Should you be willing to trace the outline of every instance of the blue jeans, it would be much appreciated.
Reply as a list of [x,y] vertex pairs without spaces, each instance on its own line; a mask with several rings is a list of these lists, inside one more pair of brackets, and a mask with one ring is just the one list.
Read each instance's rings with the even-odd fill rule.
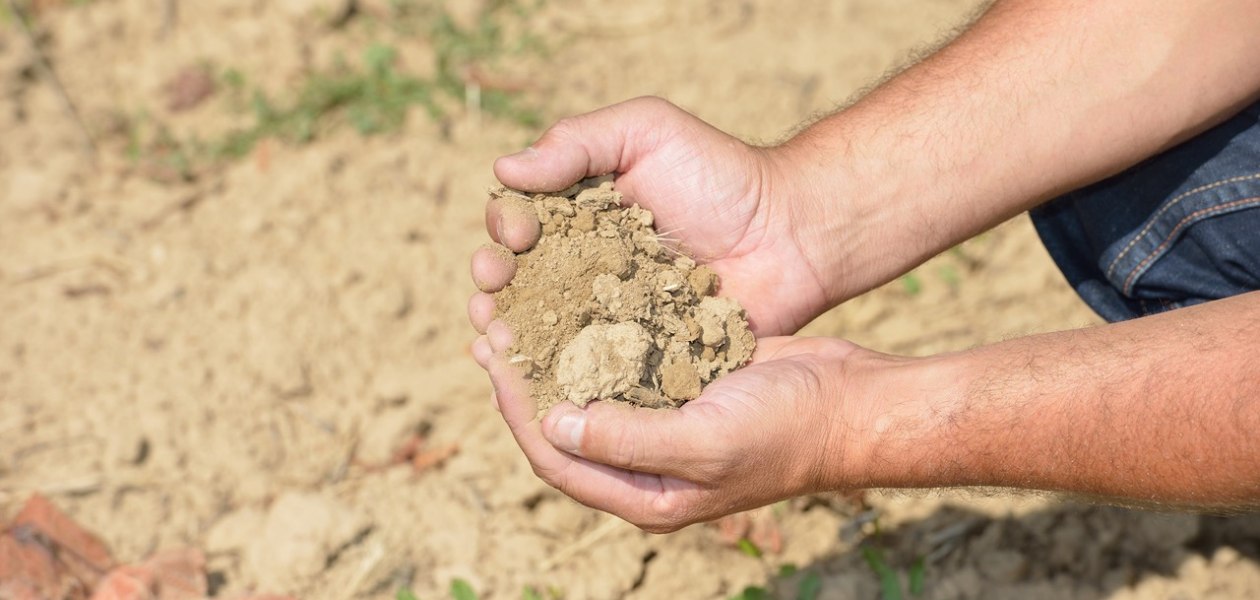
[[1036,231],[1074,289],[1100,316],[1110,321],[1130,319],[1260,289],[1260,103],[1256,103],[1220,125],[1164,153],[1151,158],[1111,178],[1063,196],[1031,212]]

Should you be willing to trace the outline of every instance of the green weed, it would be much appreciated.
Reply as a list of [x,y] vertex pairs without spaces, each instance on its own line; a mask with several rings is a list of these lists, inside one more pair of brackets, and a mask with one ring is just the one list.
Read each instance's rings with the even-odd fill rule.
[[[331,71],[313,74],[306,80],[293,101],[283,105],[277,103],[258,90],[254,92],[251,103],[254,121],[253,126],[231,133],[212,147],[213,155],[233,158],[245,155],[262,139],[272,137],[295,143],[308,142],[327,132],[340,120],[347,122],[363,135],[370,135],[395,129],[402,125],[410,108],[415,105],[425,108],[432,117],[441,117],[441,111],[433,101],[431,84],[420,79],[404,75],[395,68],[396,52],[392,47],[374,44],[364,52],[361,69],[352,69],[343,65]],[[239,74],[228,71],[223,79],[240,82]],[[234,83],[237,90],[244,84]]]
[[911,296],[917,296],[922,290],[922,283],[918,276],[914,273],[908,273],[899,278],[905,292]]
[[943,265],[938,268],[937,273],[941,280],[942,279],[951,290],[957,290],[961,285],[961,277],[957,269],[951,265]]
[[365,136],[398,130],[415,108],[435,120],[443,119],[452,100],[492,117],[506,119],[532,129],[543,122],[539,113],[523,104],[515,91],[480,84],[472,73],[504,56],[533,51],[542,46],[527,35],[508,36],[502,25],[503,13],[511,10],[519,17],[528,11],[518,2],[506,0],[491,3],[474,27],[462,28],[435,3],[395,0],[394,9],[399,22],[419,24],[419,34],[429,36],[435,50],[434,76],[420,77],[399,69],[396,48],[380,43],[367,46],[358,62],[350,64],[340,59],[330,68],[311,73],[289,98],[274,98],[249,83],[243,73],[230,67],[219,74],[219,84],[230,110],[247,113],[250,124],[211,140],[175,140],[160,126],[147,137],[130,132],[126,151],[135,161],[153,162],[152,153],[159,151],[158,161],[171,164],[162,168],[183,175],[194,173],[196,165],[246,157],[263,139],[275,139],[294,144],[308,143],[346,124]]
[[818,574],[812,572],[805,575],[798,584],[796,600],[816,600],[822,589],[822,580]]
[[416,596],[413,591],[406,587],[402,587],[397,590],[395,596],[395,600],[418,600]]
[[755,558],[759,558],[762,556],[762,552],[756,544],[747,538],[742,538],[737,542],[737,546],[740,551],[746,555]]
[[765,588],[757,586],[747,586],[739,593],[731,597],[731,600],[770,600],[771,596]]
[[[475,26],[469,29],[461,29],[445,11],[437,15],[429,32],[436,54],[436,85],[444,92],[465,102],[469,101],[470,86],[465,77],[471,67],[493,61],[499,57],[530,51],[541,51],[541,44],[535,37],[527,35],[514,43],[509,43],[496,15],[506,9],[515,9],[518,16],[524,16],[526,11],[517,3],[499,1],[485,11]],[[541,122],[541,116],[535,111],[521,106],[513,95],[504,90],[478,88],[477,108],[497,118],[504,118],[528,127],[537,127]]]
[[457,578],[451,581],[450,590],[450,594],[453,600],[477,600],[478,596],[469,583],[462,579]]
[[[881,596],[883,600],[904,600],[901,574],[887,564],[881,549],[871,546],[867,546],[862,549],[862,555],[867,564],[880,580]],[[925,561],[921,558],[915,561],[907,572],[908,588],[910,596],[918,596],[922,594],[924,589],[926,573]]]

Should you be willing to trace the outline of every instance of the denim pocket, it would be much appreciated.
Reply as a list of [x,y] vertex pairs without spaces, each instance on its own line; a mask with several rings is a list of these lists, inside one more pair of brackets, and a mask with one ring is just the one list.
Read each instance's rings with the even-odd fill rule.
[[1099,264],[1109,282],[1125,296],[1139,300],[1204,300],[1224,297],[1255,289],[1258,284],[1257,273],[1260,268],[1260,211],[1248,210],[1260,207],[1260,172],[1227,178],[1200,186],[1166,200],[1132,235],[1122,238],[1101,255]]
[[1260,289],[1260,145],[1260,101],[1221,124],[1188,141],[1112,177],[1067,194],[1032,211],[1032,219],[1047,249],[1079,295],[1103,317],[1114,322]]

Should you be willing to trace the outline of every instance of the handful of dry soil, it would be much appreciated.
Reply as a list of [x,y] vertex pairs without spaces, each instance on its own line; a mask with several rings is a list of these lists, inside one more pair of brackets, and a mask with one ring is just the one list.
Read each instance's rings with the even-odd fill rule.
[[536,215],[542,226],[542,237],[533,249],[515,256],[518,271],[508,286],[495,295],[497,316],[511,327],[516,337],[510,360],[529,369],[533,394],[541,411],[565,399],[583,406],[592,399],[622,401],[649,407],[676,407],[698,396],[704,384],[747,363],[756,344],[741,307],[734,299],[714,297],[718,281],[714,272],[667,246],[653,228],[653,214],[637,206],[623,208],[610,180],[594,186],[582,183],[558,194],[529,196],[503,187],[489,192],[509,210]]

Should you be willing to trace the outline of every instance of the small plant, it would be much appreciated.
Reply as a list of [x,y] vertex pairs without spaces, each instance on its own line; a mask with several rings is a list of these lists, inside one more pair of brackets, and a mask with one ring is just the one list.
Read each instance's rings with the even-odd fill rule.
[[922,290],[922,285],[921,281],[917,275],[913,273],[907,273],[900,278],[904,291],[911,296],[917,296]]
[[957,269],[951,265],[943,265],[938,268],[937,272],[938,276],[942,279],[951,290],[957,290],[961,285],[961,277]]
[[[274,137],[297,143],[309,142],[331,127],[336,117],[342,117],[362,134],[369,135],[396,129],[405,121],[407,111],[413,106],[422,106],[435,118],[442,114],[432,97],[432,85],[422,80],[401,74],[395,67],[396,53],[392,47],[374,44],[366,50],[363,57],[363,68],[358,70],[342,65],[328,72],[314,74],[304,83],[295,100],[285,106],[280,106],[260,91],[254,93],[251,104],[254,118],[253,126],[233,133],[214,146],[213,151],[217,156],[238,157],[245,155],[263,138]],[[225,74],[224,80],[240,81],[240,74]]]
[[731,597],[731,600],[770,600],[771,597],[769,593],[765,588],[757,586],[747,586],[739,593]]
[[810,572],[804,576],[798,584],[796,598],[798,600],[816,600],[822,589],[822,581],[820,576],[816,573]]
[[525,587],[522,591],[522,600],[544,600],[544,598],[548,600],[561,600],[565,597],[562,590],[555,586],[549,586],[546,590],[545,595],[534,587]]
[[477,600],[478,596],[469,583],[463,579],[457,578],[452,580],[450,588],[450,595],[453,600]]
[[418,600],[416,596],[412,590],[406,587],[402,587],[397,590],[395,596],[395,600]]
[[248,112],[252,123],[214,140],[174,140],[159,123],[155,142],[132,135],[126,150],[135,162],[162,163],[162,180],[189,179],[200,165],[247,156],[262,140],[272,138],[296,144],[308,143],[347,123],[364,136],[393,131],[402,126],[413,108],[420,108],[433,120],[445,118],[445,107],[455,100],[480,113],[513,121],[532,129],[542,123],[539,113],[519,103],[519,87],[492,84],[480,68],[503,56],[536,50],[542,46],[526,33],[511,43],[501,27],[500,13],[510,8],[520,17],[528,12],[518,2],[502,0],[491,2],[474,27],[461,28],[446,12],[432,5],[406,0],[393,0],[394,21],[416,25],[431,40],[435,50],[435,74],[424,78],[400,70],[397,51],[387,44],[373,44],[365,49],[359,62],[352,64],[339,59],[332,67],[309,74],[290,99],[275,99],[257,88],[251,92],[244,73],[232,68],[224,70],[217,79],[232,110]]
[[[496,117],[511,120],[529,128],[541,125],[541,118],[537,111],[520,107],[515,96],[506,90],[487,88],[476,81],[474,72],[477,66],[503,56],[541,48],[535,37],[526,35],[513,46],[508,43],[495,14],[506,8],[515,8],[519,16],[525,15],[525,9],[514,3],[501,1],[492,4],[483,14],[476,25],[469,30],[461,29],[446,12],[437,14],[429,33],[435,47],[437,72],[435,83],[438,88],[453,97],[470,104],[475,100],[476,108]],[[476,93],[476,98],[470,98],[469,93]]]
[[[905,597],[902,590],[901,575],[886,563],[882,550],[872,546],[867,546],[862,549],[863,558],[880,580],[882,600],[901,600]],[[908,589],[910,596],[918,596],[923,593],[926,573],[926,567],[923,559],[919,558],[912,564],[907,573]]]
[[737,544],[738,549],[744,554],[753,558],[762,558],[762,551],[756,544],[747,538],[740,538]]

